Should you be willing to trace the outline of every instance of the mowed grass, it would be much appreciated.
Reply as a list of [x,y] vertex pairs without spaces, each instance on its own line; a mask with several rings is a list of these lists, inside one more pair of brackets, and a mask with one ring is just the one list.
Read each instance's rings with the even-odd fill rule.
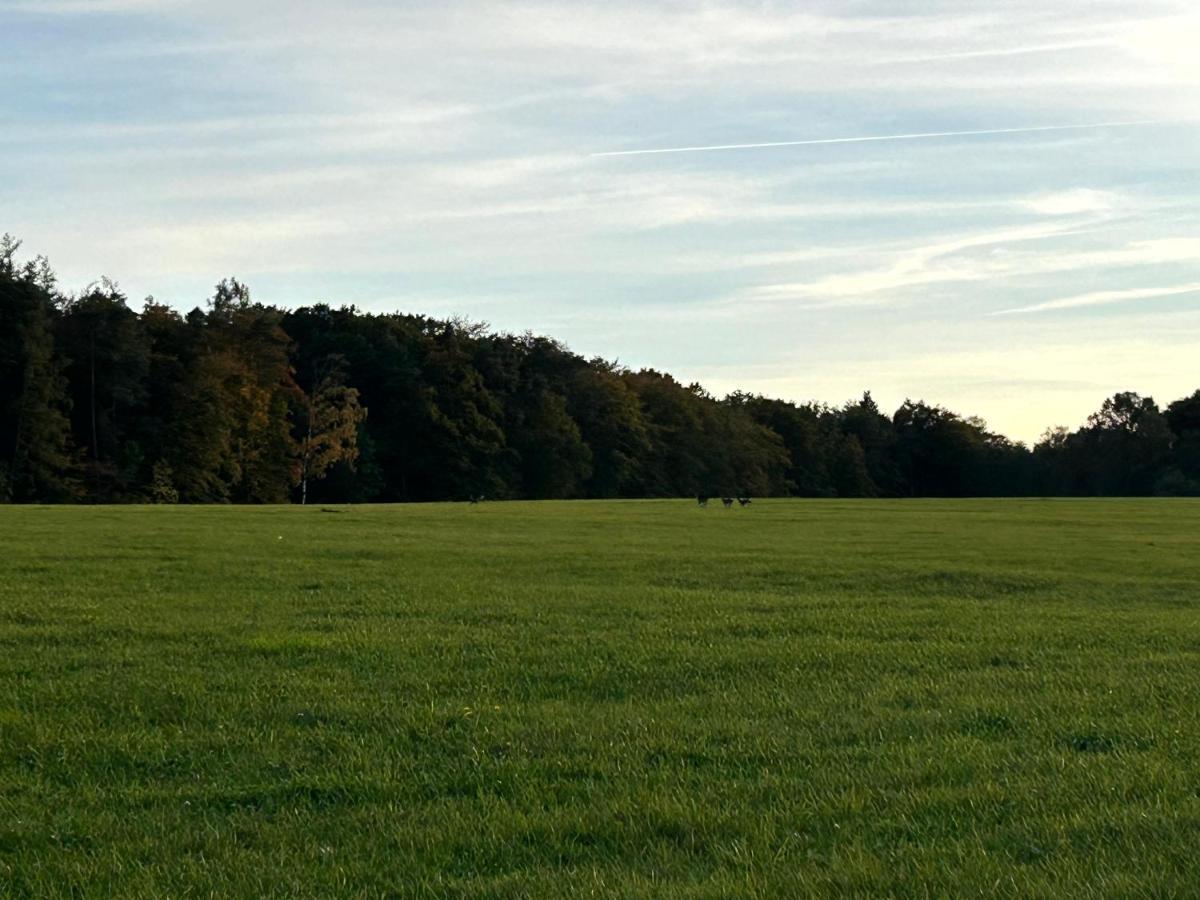
[[847,895],[1196,896],[1200,873],[1200,501],[833,502],[795,500],[702,510],[685,501],[294,508],[0,508],[0,896],[752,896]]

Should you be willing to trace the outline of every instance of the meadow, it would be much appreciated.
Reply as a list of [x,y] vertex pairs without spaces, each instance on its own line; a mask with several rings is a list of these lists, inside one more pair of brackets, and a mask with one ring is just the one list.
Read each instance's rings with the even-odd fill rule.
[[925,896],[1195,896],[1200,873],[1200,502],[1183,500],[767,501],[729,510],[680,500],[361,507],[0,507],[0,896]]

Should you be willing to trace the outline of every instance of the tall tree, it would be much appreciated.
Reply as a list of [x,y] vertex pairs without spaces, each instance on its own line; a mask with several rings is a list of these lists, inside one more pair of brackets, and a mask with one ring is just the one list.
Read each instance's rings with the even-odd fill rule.
[[825,410],[812,404],[798,405],[785,401],[738,393],[728,397],[728,402],[736,404],[758,423],[779,436],[786,450],[785,489],[787,493],[807,497],[821,497],[836,496],[838,491],[831,469],[833,448]]
[[942,407],[906,400],[894,415],[897,461],[901,476],[914,496],[969,497],[973,492],[973,478],[981,451],[987,440],[987,434],[979,422],[967,420]]
[[546,388],[532,390],[524,399],[518,423],[510,440],[520,462],[522,495],[537,499],[558,499],[578,496],[592,472],[593,454],[583,439],[579,426],[569,414],[566,401],[561,395]]
[[1200,389],[1190,396],[1176,401],[1168,406],[1165,415],[1174,438],[1174,444],[1171,456],[1171,468],[1164,472],[1156,486],[1156,493],[1200,495]]
[[53,275],[43,257],[21,267],[16,264],[15,254],[21,244],[7,235],[0,242],[0,498],[22,502],[67,500],[79,495],[70,430],[68,384],[63,360],[56,351],[53,331],[57,312]]
[[137,423],[147,394],[150,348],[141,320],[126,304],[126,299],[113,282],[107,280],[88,289],[82,296],[65,301],[58,321],[57,340],[69,364],[66,371],[72,390],[72,421],[75,444],[86,449],[86,475],[89,495],[102,501],[136,495],[139,477],[146,476],[144,450],[137,438]]
[[333,465],[343,463],[352,467],[358,457],[358,431],[368,412],[360,405],[358,390],[345,384],[344,359],[331,355],[315,370],[313,386],[301,402],[302,417],[299,424],[303,431],[299,441],[301,504],[307,504],[310,481],[322,480]]
[[597,498],[631,496],[635,494],[641,465],[650,445],[646,422],[637,396],[622,377],[622,371],[617,365],[595,358],[589,364],[575,369],[566,387],[566,399],[571,417],[578,425],[582,438],[592,454],[592,473],[586,484],[586,495]]
[[1069,443],[1073,463],[1085,474],[1087,492],[1123,496],[1145,495],[1151,493],[1171,450],[1172,436],[1170,426],[1152,398],[1141,396],[1133,392],[1121,392],[1105,400],[1100,410],[1088,418],[1088,425],[1074,436]]
[[145,380],[146,397],[137,418],[136,434],[149,468],[149,497],[156,502],[178,501],[182,492],[177,485],[176,465],[181,465],[184,472],[193,472],[193,461],[182,462],[177,452],[182,423],[195,399],[185,391],[196,357],[195,334],[179,313],[149,296],[139,317],[148,348],[147,376]]
[[896,467],[895,454],[896,436],[892,420],[883,414],[870,392],[865,392],[860,400],[843,405],[838,418],[839,427],[843,433],[856,439],[862,451],[864,462],[870,482],[871,495],[898,496],[905,492],[905,486]]
[[586,360],[551,338],[491,332],[486,324],[405,314],[371,315],[319,305],[286,312],[253,301],[246,286],[232,279],[220,283],[207,307],[182,315],[151,299],[135,314],[114,284],[105,281],[76,297],[64,297],[45,258],[18,263],[16,239],[0,237],[0,499],[67,500],[82,493],[89,499],[207,502],[283,502],[294,496],[364,501],[439,500],[482,494],[494,497],[671,496],[703,492],[839,496],[954,496],[1023,494],[1200,494],[1200,391],[1160,411],[1152,399],[1117,393],[1078,431],[1053,430],[1031,450],[991,432],[983,421],[928,404],[907,402],[889,419],[868,394],[839,408],[735,393],[719,401],[700,388],[651,369],[633,372],[601,359]]
[[646,369],[633,373],[624,374],[623,378],[638,400],[646,426],[647,449],[638,469],[635,492],[642,496],[685,496],[705,492],[736,491],[736,486],[710,484],[711,467],[708,462],[709,448],[705,439],[703,412],[704,397],[698,391],[684,386],[669,375]]
[[290,339],[281,326],[282,314],[277,310],[252,302],[249,289],[234,278],[220,282],[206,312],[194,310],[187,318],[193,355],[180,391],[186,400],[174,421],[171,467],[181,498],[188,502],[223,501],[258,503],[285,503],[298,479],[298,456],[292,433],[291,410],[302,394],[294,379],[289,357]]

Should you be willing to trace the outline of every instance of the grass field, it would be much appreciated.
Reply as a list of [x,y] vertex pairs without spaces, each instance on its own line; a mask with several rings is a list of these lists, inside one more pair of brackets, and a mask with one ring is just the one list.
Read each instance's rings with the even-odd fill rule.
[[455,505],[355,508],[0,508],[0,895],[7,896],[622,896],[847,895],[1196,896],[1200,875],[1200,501],[762,502],[729,511],[680,501]]

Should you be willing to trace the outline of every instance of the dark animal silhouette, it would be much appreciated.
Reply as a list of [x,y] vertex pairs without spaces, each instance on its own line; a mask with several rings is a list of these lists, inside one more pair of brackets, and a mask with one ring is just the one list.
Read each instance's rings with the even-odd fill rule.
[[702,495],[697,496],[698,505],[702,508],[706,508],[708,503],[709,497]]
[[472,505],[474,505],[479,503],[486,499],[484,495],[471,495],[467,501]]
[[739,504],[743,507],[750,505],[752,501],[750,497],[738,497],[737,499]]
[[722,502],[727,510],[732,507],[735,498],[729,497],[722,497]]

